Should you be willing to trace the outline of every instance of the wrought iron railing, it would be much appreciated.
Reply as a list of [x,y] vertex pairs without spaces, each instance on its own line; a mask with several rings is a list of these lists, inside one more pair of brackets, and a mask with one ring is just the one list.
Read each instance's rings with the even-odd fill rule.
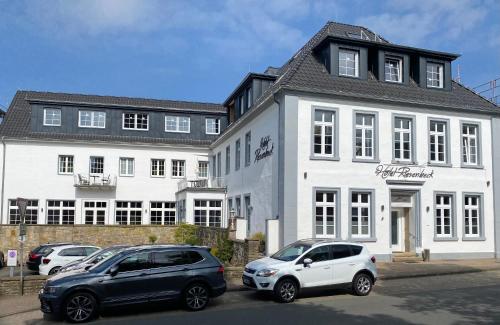
[[100,188],[104,189],[109,188],[115,188],[117,183],[117,175],[93,174],[74,174],[74,186],[80,188]]

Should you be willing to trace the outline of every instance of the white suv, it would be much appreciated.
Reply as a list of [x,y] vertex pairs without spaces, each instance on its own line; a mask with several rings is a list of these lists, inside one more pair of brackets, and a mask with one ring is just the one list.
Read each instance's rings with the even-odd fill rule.
[[346,242],[335,242],[331,240],[319,239],[309,239],[298,241],[285,247],[270,257],[266,257],[246,264],[242,279],[245,286],[264,291],[273,291],[276,298],[281,302],[292,302],[296,297],[300,289],[305,288],[350,284],[356,295],[364,296],[369,294],[377,278],[377,271],[375,265],[375,257],[370,255],[367,248],[363,244]]
[[87,257],[95,252],[100,249],[99,247],[83,245],[67,245],[63,246],[59,246],[53,247],[42,257],[41,262],[39,266],[39,275],[52,275],[56,273],[63,266],[71,262]]

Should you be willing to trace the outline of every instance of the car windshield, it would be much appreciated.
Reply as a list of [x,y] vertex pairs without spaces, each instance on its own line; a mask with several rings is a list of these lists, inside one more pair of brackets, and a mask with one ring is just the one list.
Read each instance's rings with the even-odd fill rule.
[[121,249],[111,250],[106,252],[106,253],[99,256],[99,259],[97,258],[93,261],[92,262],[96,263],[87,269],[88,270],[92,270],[98,267],[106,261],[120,253],[125,248],[119,248]]
[[295,259],[311,248],[311,245],[306,244],[302,243],[298,242],[300,243],[294,243],[287,246],[277,252],[271,256],[271,258],[280,260],[285,261],[291,261]]

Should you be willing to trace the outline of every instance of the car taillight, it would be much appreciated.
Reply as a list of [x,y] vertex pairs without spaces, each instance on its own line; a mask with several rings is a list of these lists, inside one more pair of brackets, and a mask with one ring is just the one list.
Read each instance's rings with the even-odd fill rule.
[[46,258],[42,260],[43,264],[49,264],[51,260]]
[[224,265],[223,267],[222,265],[218,268],[217,273],[222,273],[223,275],[224,271]]
[[373,262],[371,263],[376,263],[376,259],[375,256],[373,256],[369,259]]
[[35,259],[39,257],[40,255],[34,253],[30,253],[29,258],[31,259]]

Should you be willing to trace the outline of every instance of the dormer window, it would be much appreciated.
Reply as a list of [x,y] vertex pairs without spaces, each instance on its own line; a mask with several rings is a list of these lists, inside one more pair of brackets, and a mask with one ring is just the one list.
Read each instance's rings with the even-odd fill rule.
[[339,49],[339,76],[359,77],[359,52],[357,51],[343,49]]
[[45,108],[44,111],[44,126],[61,126],[61,109],[55,108]]
[[443,64],[427,62],[427,87],[434,88],[443,88],[443,74],[444,68]]
[[385,81],[392,82],[401,83],[402,81],[402,61],[400,58],[392,57],[386,57],[385,62]]

